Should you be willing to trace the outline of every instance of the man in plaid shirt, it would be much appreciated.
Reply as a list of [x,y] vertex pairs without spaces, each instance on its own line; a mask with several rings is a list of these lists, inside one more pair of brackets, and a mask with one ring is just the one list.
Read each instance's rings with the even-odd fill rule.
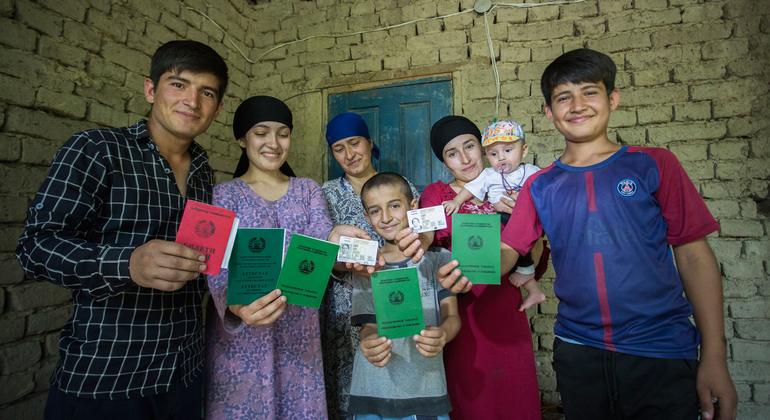
[[152,107],[148,118],[128,127],[90,130],[73,135],[56,154],[49,173],[30,206],[25,229],[18,242],[17,256],[28,277],[49,281],[72,290],[74,313],[63,329],[59,342],[60,360],[53,376],[44,418],[49,419],[188,419],[201,417],[203,350],[201,301],[205,290],[203,255],[174,241],[186,199],[211,202],[213,174],[205,151],[193,139],[206,131],[221,109],[228,78],[226,62],[211,48],[196,41],[172,41],[161,46],[152,57],[150,76],[144,83],[144,95]]

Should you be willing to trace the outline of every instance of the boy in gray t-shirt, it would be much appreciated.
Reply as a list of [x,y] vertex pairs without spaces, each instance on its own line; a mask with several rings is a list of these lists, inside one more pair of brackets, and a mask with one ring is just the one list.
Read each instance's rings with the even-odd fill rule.
[[387,269],[416,266],[418,270],[425,328],[420,334],[410,338],[390,339],[378,336],[370,279],[354,275],[351,323],[360,327],[361,342],[355,356],[350,394],[349,411],[358,419],[381,418],[400,418],[417,415],[438,419],[447,419],[451,407],[448,396],[441,352],[446,343],[455,337],[460,327],[456,297],[437,282],[437,270],[452,259],[450,253],[444,250],[426,252],[420,263],[414,263],[399,250],[395,242],[396,233],[408,227],[406,211],[418,207],[405,180],[396,173],[379,173],[364,184],[361,195],[367,217],[376,231],[385,241],[382,250]]

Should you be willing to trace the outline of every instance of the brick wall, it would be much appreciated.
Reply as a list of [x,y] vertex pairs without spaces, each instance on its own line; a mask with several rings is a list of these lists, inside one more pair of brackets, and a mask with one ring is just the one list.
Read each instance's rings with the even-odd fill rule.
[[[100,125],[125,125],[148,111],[140,90],[151,52],[163,41],[186,37],[209,43],[228,60],[232,81],[223,112],[200,142],[208,149],[219,180],[226,179],[240,151],[228,134],[233,109],[249,94],[270,94],[285,99],[296,115],[290,163],[300,175],[324,180],[326,148],[322,135],[329,93],[369,87],[397,79],[447,73],[453,77],[455,109],[483,126],[494,116],[495,91],[482,15],[467,13],[439,20],[425,20],[392,29],[334,38],[319,37],[281,47],[257,59],[273,46],[311,36],[349,33],[457,12],[473,7],[473,0],[291,1],[205,1],[89,0],[56,1],[0,0],[0,273],[0,380],[0,418],[39,418],[55,357],[58,331],[69,312],[69,293],[48,284],[24,281],[13,255],[27,202],[40,184],[54,151],[75,130]],[[517,119],[526,125],[532,160],[544,166],[561,153],[563,141],[542,114],[538,80],[545,64],[566,50],[586,46],[608,52],[618,64],[621,106],[611,119],[611,137],[625,144],[666,146],[678,155],[723,228],[710,239],[724,274],[725,306],[730,368],[739,393],[741,419],[770,418],[770,281],[770,241],[768,234],[770,159],[770,101],[769,96],[770,0],[591,0],[576,4],[525,9],[498,7],[488,17],[501,83],[500,117]],[[546,404],[558,401],[550,359],[555,298],[530,313],[541,388]],[[543,287],[552,296],[550,279]]]

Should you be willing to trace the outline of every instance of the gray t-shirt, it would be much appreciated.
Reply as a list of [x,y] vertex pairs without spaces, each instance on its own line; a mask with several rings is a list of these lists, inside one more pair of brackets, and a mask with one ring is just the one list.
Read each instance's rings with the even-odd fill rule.
[[[350,394],[349,412],[355,414],[375,414],[385,417],[404,417],[412,415],[425,415],[429,416],[446,415],[452,410],[447,393],[442,354],[430,358],[419,354],[412,337],[393,339],[392,356],[387,365],[381,368],[373,365],[366,359],[359,348],[356,350]],[[402,268],[414,266],[418,268],[424,319],[427,326],[437,326],[441,324],[440,300],[454,295],[437,283],[437,270],[451,260],[451,255],[447,250],[429,250],[418,264],[414,264],[409,260],[396,264],[386,264],[385,269]],[[376,323],[370,279],[360,276],[354,276],[352,302],[351,323],[358,326],[368,323]]]

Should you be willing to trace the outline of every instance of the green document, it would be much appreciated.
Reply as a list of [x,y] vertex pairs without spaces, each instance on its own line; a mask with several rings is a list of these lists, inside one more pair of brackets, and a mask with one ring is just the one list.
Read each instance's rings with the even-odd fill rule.
[[500,216],[496,214],[455,214],[452,219],[452,258],[459,261],[459,268],[466,277],[474,284],[487,284],[500,285]]
[[371,279],[372,291],[377,324],[378,335],[392,339],[412,336],[420,333],[425,326],[423,319],[423,312],[418,273],[416,267],[378,271],[372,274]]
[[287,299],[287,303],[312,308],[319,308],[322,299],[339,249],[339,245],[326,241],[294,233],[291,238],[285,261],[276,286]]
[[228,282],[226,299],[228,305],[237,304],[248,304],[274,290],[281,268],[284,247],[285,229],[271,228],[267,229],[253,228],[238,228],[228,264]]

